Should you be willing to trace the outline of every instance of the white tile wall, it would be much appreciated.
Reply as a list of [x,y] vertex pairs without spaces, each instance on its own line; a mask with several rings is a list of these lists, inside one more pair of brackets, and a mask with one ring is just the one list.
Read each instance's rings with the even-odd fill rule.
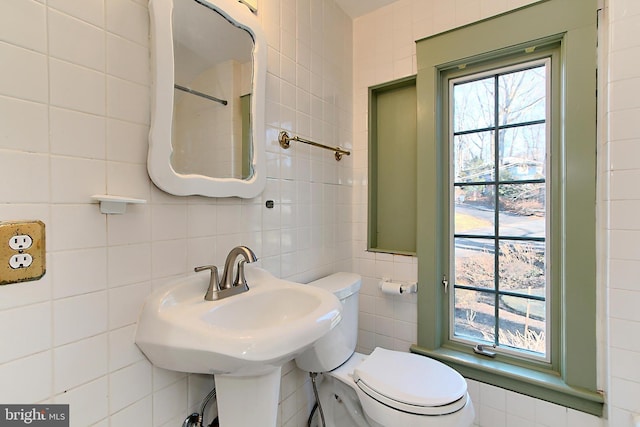
[[609,0],[609,13],[608,109],[608,135],[603,151],[608,154],[603,163],[602,180],[605,185],[603,205],[608,215],[605,233],[609,247],[607,269],[608,349],[608,374],[609,426],[631,427],[633,414],[640,414],[640,378],[638,364],[640,360],[640,346],[636,344],[640,335],[640,319],[637,308],[640,301],[640,284],[637,273],[640,266],[640,252],[634,239],[640,230],[637,220],[640,198],[637,187],[629,184],[639,177],[640,169],[640,158],[637,154],[640,147],[640,129],[634,119],[640,112],[640,102],[629,95],[640,90],[640,72],[637,65],[640,42],[640,3],[632,0]]
[[[209,376],[189,376],[152,367],[133,342],[136,318],[144,297],[155,288],[201,264],[222,264],[227,253],[234,245],[247,244],[254,249],[263,265],[279,276],[308,281],[336,270],[352,270],[351,237],[352,157],[337,164],[329,152],[296,146],[285,153],[277,144],[277,134],[283,128],[298,136],[352,148],[352,21],[330,0],[272,0],[261,2],[259,15],[268,36],[268,127],[265,141],[268,153],[268,182],[265,194],[253,200],[174,197],[157,190],[147,177],[146,164],[150,87],[148,0],[8,0],[0,2],[0,184],[0,220],[39,219],[45,222],[47,234],[47,273],[40,281],[0,286],[0,403],[70,402],[72,426],[131,426],[177,426],[196,408],[213,384]],[[288,427],[305,425],[310,403],[306,377],[290,363],[283,372],[280,424]],[[101,192],[147,199],[149,204],[128,207],[126,215],[105,217],[89,197]],[[263,207],[266,199],[275,200],[274,210]]]

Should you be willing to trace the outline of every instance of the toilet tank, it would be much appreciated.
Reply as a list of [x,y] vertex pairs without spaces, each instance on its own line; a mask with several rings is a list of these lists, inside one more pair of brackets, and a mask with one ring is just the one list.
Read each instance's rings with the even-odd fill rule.
[[361,276],[353,273],[339,272],[310,283],[306,286],[316,286],[333,293],[342,302],[342,318],[340,323],[303,353],[295,359],[297,366],[301,369],[308,372],[328,372],[343,364],[355,351],[358,329],[358,298],[361,285]]

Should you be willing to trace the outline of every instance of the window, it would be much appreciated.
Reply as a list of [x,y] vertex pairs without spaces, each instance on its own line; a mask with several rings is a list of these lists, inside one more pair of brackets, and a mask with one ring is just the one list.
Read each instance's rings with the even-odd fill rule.
[[[486,20],[421,40],[417,44],[418,69],[417,86],[418,118],[417,135],[417,249],[420,290],[418,294],[418,341],[411,350],[448,363],[467,377],[600,416],[604,398],[597,392],[595,211],[596,167],[596,27],[597,9],[595,0],[546,0]],[[473,352],[475,344],[496,344],[494,359]]]
[[550,337],[549,324],[548,235],[547,219],[550,205],[547,199],[548,189],[549,103],[551,59],[545,58],[485,72],[474,72],[448,80],[449,111],[449,202],[450,280],[451,285],[449,338],[457,342],[495,346],[497,350],[548,361]]

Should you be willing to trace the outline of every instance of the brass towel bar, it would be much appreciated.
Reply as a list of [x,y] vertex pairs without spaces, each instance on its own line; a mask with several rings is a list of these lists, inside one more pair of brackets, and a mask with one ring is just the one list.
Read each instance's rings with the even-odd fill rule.
[[279,143],[282,148],[287,149],[290,147],[290,141],[294,141],[303,143],[311,145],[317,147],[329,150],[334,151],[335,160],[340,161],[343,155],[350,155],[350,151],[348,151],[340,147],[333,147],[322,144],[301,138],[297,136],[293,137],[289,137],[288,133],[285,131],[281,131],[279,135]]

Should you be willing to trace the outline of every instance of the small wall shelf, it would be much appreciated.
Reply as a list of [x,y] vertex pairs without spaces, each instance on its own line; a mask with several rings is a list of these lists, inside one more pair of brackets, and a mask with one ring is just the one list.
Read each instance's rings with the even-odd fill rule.
[[109,195],[93,195],[91,199],[100,203],[100,209],[101,213],[106,214],[121,214],[125,213],[127,204],[144,204],[148,201],[141,199]]

